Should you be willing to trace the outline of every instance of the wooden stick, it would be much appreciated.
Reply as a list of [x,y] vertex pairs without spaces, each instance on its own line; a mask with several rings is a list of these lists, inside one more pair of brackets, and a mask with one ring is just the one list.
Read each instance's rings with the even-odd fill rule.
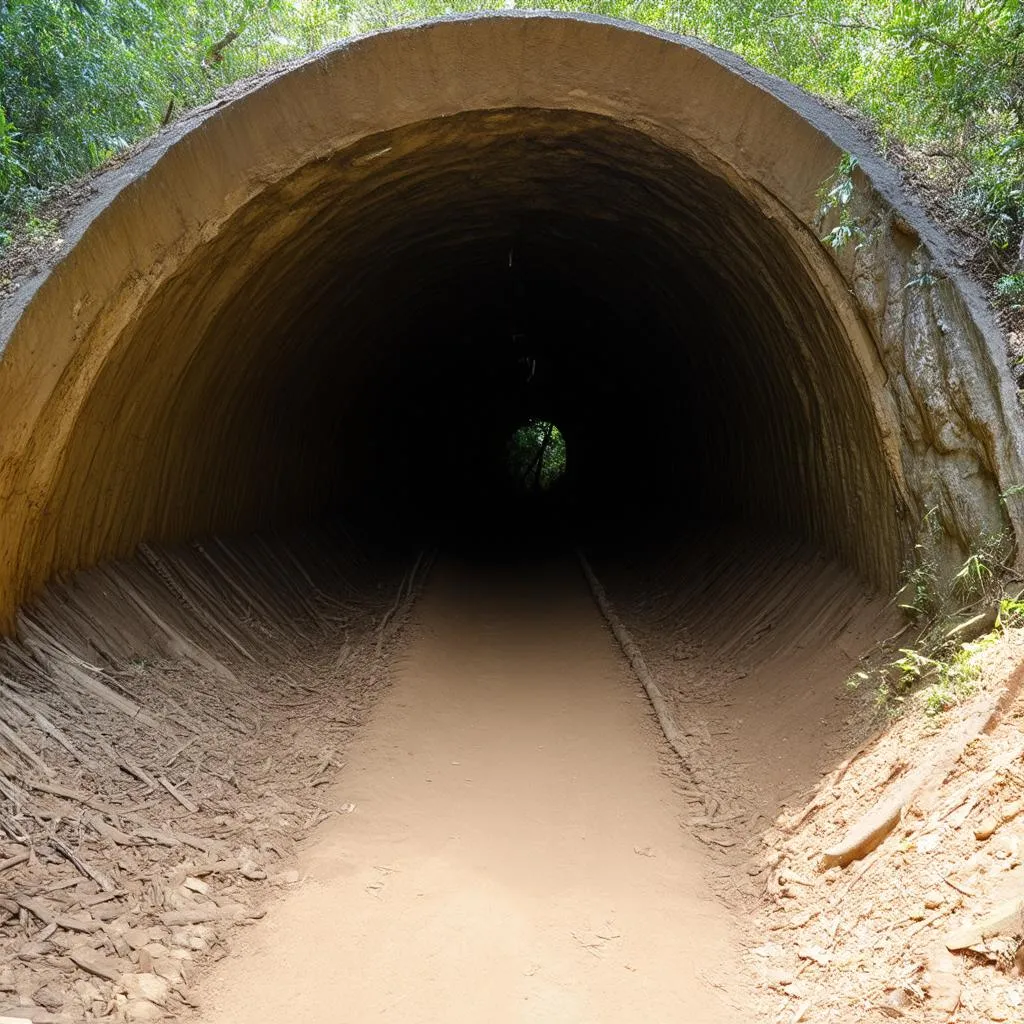
[[199,807],[182,794],[166,777],[161,775],[156,778],[159,783],[179,804],[191,813],[198,813]]
[[114,891],[116,887],[111,879],[100,871],[91,867],[85,862],[61,840],[53,836],[48,836],[45,841],[62,855],[84,875],[92,879],[105,891]]
[[173,927],[234,920],[254,914],[241,904],[229,904],[222,906],[210,904],[205,906],[173,911],[168,911],[159,915],[159,919],[165,926]]
[[24,851],[17,854],[0,862],[0,872],[3,872],[28,861],[30,855],[28,851]]
[[935,780],[942,781],[962,755],[968,744],[985,731],[991,728],[999,713],[999,702],[1005,690],[1000,690],[998,696],[990,699],[983,708],[972,716],[934,755],[929,761],[911,772],[849,828],[841,841],[823,853],[820,863],[821,871],[833,866],[844,866],[865,856],[879,845],[892,831],[902,818],[904,811],[925,787]]
[[0,720],[0,737],[5,738],[17,752],[18,752],[32,765],[48,777],[53,777],[56,773],[24,743],[19,738],[16,734],[4,721]]
[[694,764],[694,752],[681,729],[676,725],[668,702],[660,690],[646,663],[642,653],[615,611],[603,587],[597,578],[582,551],[578,550],[577,555],[583,571],[597,603],[647,695],[665,738],[699,789],[705,787],[709,781],[708,773]]

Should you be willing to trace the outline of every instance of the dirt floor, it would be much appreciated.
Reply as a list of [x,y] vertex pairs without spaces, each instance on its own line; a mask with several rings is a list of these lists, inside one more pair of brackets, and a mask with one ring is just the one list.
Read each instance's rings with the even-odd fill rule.
[[[802,547],[731,535],[678,551],[651,568],[594,564],[679,726],[681,756],[670,750],[645,694],[574,561],[476,568],[449,561],[383,576],[327,543],[200,544],[89,572],[55,588],[22,618],[23,644],[0,647],[0,1021],[178,1020],[222,1024],[275,1020],[734,1022],[858,1024],[869,1020],[1024,1021],[1020,947],[1024,934],[1024,745],[1020,699],[996,701],[1024,656],[1024,637],[1012,629],[986,651],[977,696],[934,720],[912,711],[888,729],[872,712],[871,693],[849,691],[842,682],[891,625],[892,608],[865,595],[855,579]],[[822,853],[922,768],[929,777],[877,849],[846,867],[822,867]]]
[[302,852],[302,886],[271,911],[199,989],[207,1024],[254,1024],[268,1020],[454,1022],[686,1020],[694,1024],[736,1021],[741,1011],[735,921],[706,889],[707,850],[678,826],[685,804],[674,786],[675,769],[645,700],[571,561],[522,577],[514,567],[488,574],[446,565],[430,583],[417,611],[391,687],[347,753],[348,764],[331,791],[335,805],[354,804],[353,813],[333,819]]

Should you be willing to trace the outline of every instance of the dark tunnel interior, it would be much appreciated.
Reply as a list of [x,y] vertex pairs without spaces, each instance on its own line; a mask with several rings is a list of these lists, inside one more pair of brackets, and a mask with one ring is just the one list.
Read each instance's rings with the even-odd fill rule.
[[[88,511],[73,527],[83,539],[113,528],[97,520],[118,481],[133,480],[131,507],[117,521],[127,540],[336,521],[406,545],[440,544],[469,551],[521,553],[543,542],[615,548],[665,543],[692,529],[731,522],[804,539],[880,586],[892,582],[900,556],[892,485],[865,381],[842,329],[788,230],[720,175],[640,131],[594,114],[532,110],[471,112],[386,133],[307,165],[287,180],[268,185],[201,247],[148,305],[100,379],[68,466],[85,461],[95,472],[60,485]],[[507,443],[517,426],[534,419],[553,421],[565,435],[566,475],[543,495],[523,494],[508,473]]]

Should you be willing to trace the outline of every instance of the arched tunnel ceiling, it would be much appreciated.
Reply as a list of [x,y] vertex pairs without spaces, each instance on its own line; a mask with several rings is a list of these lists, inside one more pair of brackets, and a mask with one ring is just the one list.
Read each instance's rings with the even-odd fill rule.
[[[231,102],[199,112],[99,182],[99,194],[70,227],[68,254],[0,314],[0,615],[4,619],[49,576],[130,552],[139,541],[357,515],[405,532],[500,513],[500,446],[524,417],[556,418],[568,439],[574,509],[608,531],[731,517],[810,539],[881,586],[893,583],[927,509],[938,507],[942,551],[956,553],[982,532],[1016,531],[1020,508],[998,496],[1019,480],[1019,424],[994,336],[970,289],[945,263],[943,239],[898,193],[892,172],[865,153],[853,211],[865,228],[865,244],[836,254],[820,243],[819,193],[845,150],[862,145],[846,124],[804,95],[708,47],[596,19],[500,16],[437,22],[354,41],[269,79]],[[940,281],[930,289],[910,287],[923,265]]]

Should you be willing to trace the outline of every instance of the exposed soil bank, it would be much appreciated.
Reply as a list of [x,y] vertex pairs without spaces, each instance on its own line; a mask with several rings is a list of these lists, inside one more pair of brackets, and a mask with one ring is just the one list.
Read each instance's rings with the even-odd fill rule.
[[333,804],[355,803],[355,810],[323,826],[300,860],[306,882],[256,926],[202,986],[207,1024],[256,1024],[271,1019],[428,1022],[549,1021],[561,1024],[653,1020],[717,1024],[736,1020],[743,1010],[736,981],[738,933],[722,905],[708,895],[708,852],[678,825],[686,804],[673,782],[675,771],[648,705],[571,561],[523,574],[511,567],[486,573],[450,565],[438,570],[416,610],[392,686],[347,752],[348,763],[331,794]]

